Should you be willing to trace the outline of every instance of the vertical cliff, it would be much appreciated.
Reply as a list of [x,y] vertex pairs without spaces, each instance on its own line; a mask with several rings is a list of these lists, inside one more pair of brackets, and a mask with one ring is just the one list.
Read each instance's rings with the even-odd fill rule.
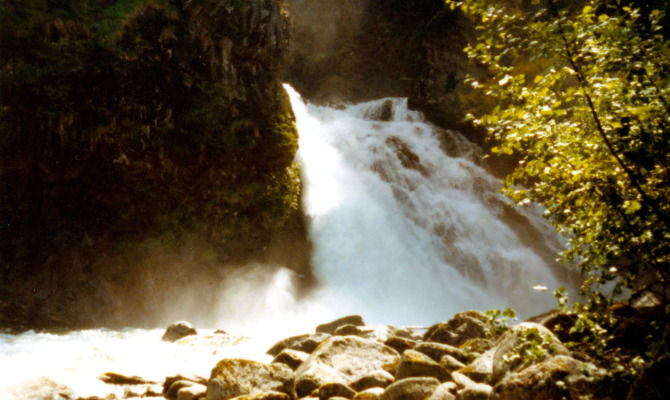
[[[34,1],[29,8],[20,0],[6,0],[0,5],[1,27],[0,170],[0,319],[1,325],[22,326],[152,323],[151,317],[175,291],[196,278],[219,280],[221,265],[268,258],[274,238],[287,230],[298,237],[303,234],[299,210],[300,179],[293,161],[298,144],[293,115],[281,82],[289,45],[289,20],[280,2],[269,0],[186,0],[182,1],[92,0],[60,2]],[[305,258],[293,260],[305,267]],[[141,310],[141,316],[133,315],[132,309]]]

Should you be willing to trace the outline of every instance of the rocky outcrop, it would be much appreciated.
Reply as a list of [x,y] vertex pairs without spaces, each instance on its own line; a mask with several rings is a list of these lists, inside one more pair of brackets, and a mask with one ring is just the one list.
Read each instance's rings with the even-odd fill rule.
[[[0,204],[0,325],[17,327],[154,325],[163,305],[173,302],[173,296],[198,278],[201,288],[220,274],[221,265],[257,260],[285,264],[309,276],[309,248],[299,207],[300,183],[294,160],[298,136],[288,99],[281,85],[289,49],[289,20],[281,3],[273,0],[225,1],[210,0],[122,1],[38,2],[28,14],[22,1],[10,0],[2,4],[2,59],[0,109]],[[206,304],[211,295],[203,293],[194,303]],[[198,265],[197,274],[188,274],[187,267]]]
[[179,321],[170,325],[166,330],[162,337],[162,340],[170,342],[174,342],[178,340],[187,336],[193,335],[197,335],[197,332],[189,322],[185,321]]
[[223,359],[213,369],[207,385],[207,400],[225,400],[240,396],[249,396],[254,397],[258,394],[273,392],[283,393],[293,400],[295,396],[293,385],[295,375],[291,369],[282,364],[264,364],[254,361],[239,359]]

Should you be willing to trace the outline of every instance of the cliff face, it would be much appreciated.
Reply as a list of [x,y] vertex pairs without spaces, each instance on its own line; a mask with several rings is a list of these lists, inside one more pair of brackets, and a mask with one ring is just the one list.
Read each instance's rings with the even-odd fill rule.
[[[442,0],[287,0],[287,7],[293,20],[293,42],[294,56],[286,78],[305,96],[315,102],[356,102],[388,96],[408,97],[412,107],[426,113],[430,120],[442,126],[467,130],[471,128],[462,122],[464,111],[460,98],[469,92],[462,82],[466,72],[472,68],[462,50],[473,27],[461,14],[451,11]],[[482,138],[475,130],[469,130],[470,136],[478,141]]]
[[[289,21],[279,2],[268,0],[235,1],[195,0],[174,1],[98,0],[62,2],[34,1],[29,8],[20,0],[8,0],[0,4],[2,68],[0,79],[0,282],[0,325],[23,326],[153,323],[148,316],[197,274],[204,280],[221,277],[220,265],[266,258],[275,237],[287,231],[305,242],[299,209],[299,176],[292,160],[298,147],[294,119],[280,79],[288,57]],[[293,261],[306,267],[305,258]]]

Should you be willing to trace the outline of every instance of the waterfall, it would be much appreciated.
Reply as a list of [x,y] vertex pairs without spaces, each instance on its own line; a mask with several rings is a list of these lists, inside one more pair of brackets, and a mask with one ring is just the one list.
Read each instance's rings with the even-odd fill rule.
[[[420,113],[409,110],[406,99],[391,98],[338,108],[305,104],[298,93],[287,85],[300,134],[298,159],[301,164],[304,189],[304,205],[309,223],[310,236],[314,247],[312,261],[315,273],[323,288],[323,295],[342,312],[361,313],[372,322],[405,324],[432,323],[448,319],[453,313],[469,309],[489,309],[511,307],[523,316],[544,311],[556,305],[550,291],[566,284],[551,259],[545,255],[560,248],[560,241],[535,209],[512,211],[499,193],[501,184],[481,165],[481,151],[457,132],[442,130],[426,122]],[[533,287],[547,287],[549,291],[536,291]],[[517,218],[504,218],[512,212]],[[518,219],[526,221],[520,228]]]

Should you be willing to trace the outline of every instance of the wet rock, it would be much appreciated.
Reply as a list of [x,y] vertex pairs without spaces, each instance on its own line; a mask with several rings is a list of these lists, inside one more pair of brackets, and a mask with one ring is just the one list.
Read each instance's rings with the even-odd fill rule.
[[330,337],[330,334],[322,333],[315,334],[305,334],[291,337],[281,340],[271,347],[267,352],[268,355],[274,356],[278,355],[281,351],[288,348],[289,349],[310,353],[314,351],[318,345]]
[[423,400],[429,397],[436,389],[440,384],[436,378],[428,377],[410,377],[398,381],[387,387],[381,397],[381,400]]
[[203,385],[207,385],[207,379],[203,377],[197,376],[191,376],[178,375],[174,376],[168,377],[163,381],[162,392],[167,398],[175,398],[179,389],[197,384]]
[[397,362],[399,355],[395,350],[378,342],[353,336],[337,336],[329,339],[320,345],[296,371],[295,389],[299,397],[309,395],[313,390],[326,383],[340,383],[349,385],[363,378],[384,370]]
[[345,325],[361,326],[365,325],[363,320],[360,315],[349,315],[324,324],[319,325],[315,328],[317,333],[323,333],[334,334],[337,329]]
[[437,342],[454,346],[459,346],[468,340],[476,338],[485,338],[489,330],[485,317],[481,312],[475,311],[467,311],[454,315],[449,321],[431,326],[424,335],[423,340]]
[[207,391],[207,387],[203,385],[197,384],[193,384],[193,385],[181,388],[177,393],[176,400],[196,400],[200,398],[205,396]]
[[472,358],[462,349],[446,344],[434,342],[422,342],[413,349],[427,355],[438,363],[444,355],[449,355],[464,363],[470,362]]
[[382,121],[391,121],[391,120],[393,116],[393,104],[392,100],[388,99],[383,102],[380,113],[379,120]]
[[384,344],[388,346],[393,348],[401,354],[406,350],[414,348],[417,344],[417,341],[397,336],[392,336],[387,338]]
[[[492,367],[492,382],[497,383],[510,371],[515,371],[527,365],[529,362],[536,363],[554,355],[568,355],[569,351],[552,332],[543,326],[535,323],[525,322],[512,327],[500,338],[493,354]],[[509,355],[515,353],[523,354],[523,351],[533,346],[536,347],[535,355],[533,360],[524,360],[524,357],[519,357],[515,360],[510,361],[505,359]]]
[[197,335],[197,332],[189,322],[185,321],[179,321],[170,325],[166,330],[162,337],[162,340],[170,342],[174,342],[184,337],[192,335]]
[[111,372],[106,372],[99,376],[98,379],[108,384],[123,385],[133,385],[150,384],[154,384],[157,382],[150,381],[138,376],[129,376],[117,373]]
[[289,367],[283,364],[263,364],[259,362],[241,359],[224,359],[213,368],[207,386],[207,400],[224,400],[238,396],[251,395],[273,391],[287,394],[291,398],[295,398],[295,393],[293,387],[295,375]]
[[395,376],[396,380],[398,380],[409,377],[432,377],[437,378],[441,383],[449,379],[450,379],[450,374],[445,368],[426,355],[414,350],[406,350],[401,357],[397,372]]
[[273,359],[272,363],[282,363],[288,365],[292,370],[296,370],[309,356],[309,353],[301,351],[290,349],[284,349]]
[[577,399],[595,395],[601,379],[606,375],[605,371],[599,369],[591,364],[579,361],[565,355],[560,355],[548,358],[538,364],[532,365],[518,372],[507,374],[493,389],[491,400],[530,400],[541,399],[546,400]]

